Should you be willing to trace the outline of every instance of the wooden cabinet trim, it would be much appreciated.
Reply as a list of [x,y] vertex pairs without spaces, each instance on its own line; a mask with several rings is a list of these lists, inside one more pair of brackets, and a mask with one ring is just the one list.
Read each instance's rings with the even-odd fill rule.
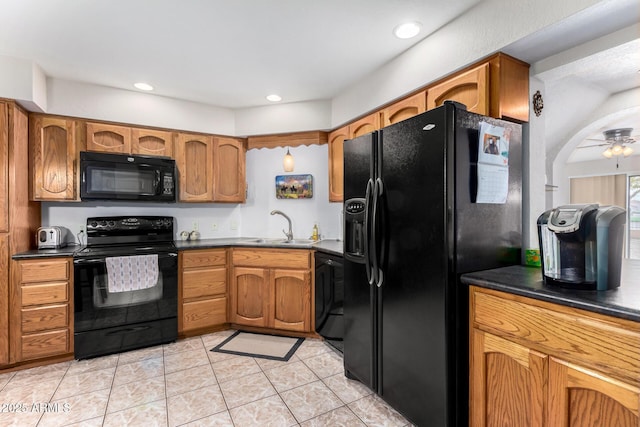
[[319,145],[327,143],[327,132],[321,131],[310,131],[306,132],[299,132],[283,134],[278,134],[249,136],[247,139],[247,148],[250,149],[270,148],[283,147],[295,147],[303,145],[311,145],[315,144]]
[[86,122],[86,144],[87,150],[92,151],[115,153],[121,153],[126,154],[131,153],[131,128],[126,126],[114,125],[95,122]]
[[131,154],[173,157],[173,133],[169,131],[162,131],[143,128],[131,128]]
[[311,251],[298,249],[293,250],[287,249],[236,249],[234,248],[232,252],[232,261],[234,266],[249,266],[271,268],[310,268],[311,264]]
[[523,297],[490,290],[471,287],[472,295],[470,299],[471,327],[483,330],[508,339],[536,350],[591,369],[606,373],[614,378],[640,387],[640,324],[633,322]]

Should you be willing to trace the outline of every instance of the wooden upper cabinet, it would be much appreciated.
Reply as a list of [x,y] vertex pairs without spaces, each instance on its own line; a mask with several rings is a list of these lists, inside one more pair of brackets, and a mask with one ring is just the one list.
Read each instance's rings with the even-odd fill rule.
[[179,200],[183,202],[213,202],[213,140],[211,136],[181,133],[177,136],[175,151],[176,162],[179,172]]
[[30,123],[30,149],[32,183],[31,188],[31,200],[77,200],[77,190],[76,171],[79,148],[77,134],[80,125],[76,120],[49,117],[40,115],[32,115]]
[[[8,108],[6,103],[0,101],[0,232],[9,232],[8,191],[9,187],[8,170],[8,163],[9,159],[8,154],[9,138],[8,131]],[[4,298],[1,294],[0,298]],[[0,356],[0,364],[2,360]],[[0,329],[0,334],[2,333]]]
[[428,88],[427,97],[427,109],[429,110],[441,105],[447,100],[451,100],[459,102],[466,105],[468,111],[484,115],[489,115],[489,98],[490,94],[489,79],[489,71],[490,67],[487,62],[467,71],[449,78],[441,83]]
[[86,122],[86,142],[87,150],[94,151],[116,153],[131,153],[131,127],[119,126],[101,123]]
[[354,122],[349,125],[349,137],[354,138],[374,131],[380,129],[380,112],[375,112],[358,120]]
[[173,157],[173,136],[172,132],[154,130],[141,128],[132,128],[131,135],[131,153],[134,154]]
[[397,102],[383,109],[381,113],[382,127],[390,125],[407,119],[413,117],[426,111],[426,97],[427,99],[426,91],[421,91],[421,92]]
[[349,130],[349,126],[345,126],[330,133],[328,138],[329,176],[329,202],[343,202],[344,184],[344,164],[343,151],[344,141],[349,138],[348,134]]
[[243,141],[235,138],[218,137],[214,137],[213,142],[213,200],[216,202],[224,202],[245,203],[246,176],[245,165],[245,157],[246,151]]
[[529,118],[529,65],[521,61],[502,53],[498,53],[427,88],[427,110],[431,109],[443,104],[448,99],[456,101],[466,105],[469,111],[500,119],[513,120],[520,122],[527,122]]

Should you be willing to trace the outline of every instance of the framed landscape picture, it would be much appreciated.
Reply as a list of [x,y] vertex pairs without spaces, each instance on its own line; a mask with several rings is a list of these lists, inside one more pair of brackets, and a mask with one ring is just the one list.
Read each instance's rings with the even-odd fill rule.
[[312,198],[313,194],[313,179],[312,175],[309,174],[305,175],[279,175],[275,177],[276,197],[279,199],[301,199]]

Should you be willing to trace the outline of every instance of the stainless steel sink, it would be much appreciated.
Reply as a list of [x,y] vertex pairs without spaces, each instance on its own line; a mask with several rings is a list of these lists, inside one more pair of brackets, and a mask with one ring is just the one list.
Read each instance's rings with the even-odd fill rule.
[[318,242],[310,239],[297,239],[289,240],[278,238],[257,238],[255,239],[250,239],[244,240],[240,243],[254,244],[277,245],[310,245]]

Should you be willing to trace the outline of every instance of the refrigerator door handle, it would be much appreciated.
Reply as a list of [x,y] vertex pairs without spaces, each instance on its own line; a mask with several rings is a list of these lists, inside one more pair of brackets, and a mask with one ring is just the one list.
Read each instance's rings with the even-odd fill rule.
[[378,231],[380,231],[380,217],[379,212],[382,202],[382,196],[384,192],[384,185],[381,178],[377,178],[375,182],[374,189],[373,216],[372,234],[373,236],[372,240],[373,254],[373,268],[375,272],[375,282],[377,287],[381,287],[384,280],[384,273],[382,269],[381,260],[377,257],[380,253],[380,246],[381,239],[385,236],[378,236]]
[[369,179],[367,183],[365,199],[364,231],[364,257],[366,274],[369,285],[373,285],[377,281],[371,264],[370,237],[370,227],[371,229],[370,212],[371,202],[373,187],[373,180]]

